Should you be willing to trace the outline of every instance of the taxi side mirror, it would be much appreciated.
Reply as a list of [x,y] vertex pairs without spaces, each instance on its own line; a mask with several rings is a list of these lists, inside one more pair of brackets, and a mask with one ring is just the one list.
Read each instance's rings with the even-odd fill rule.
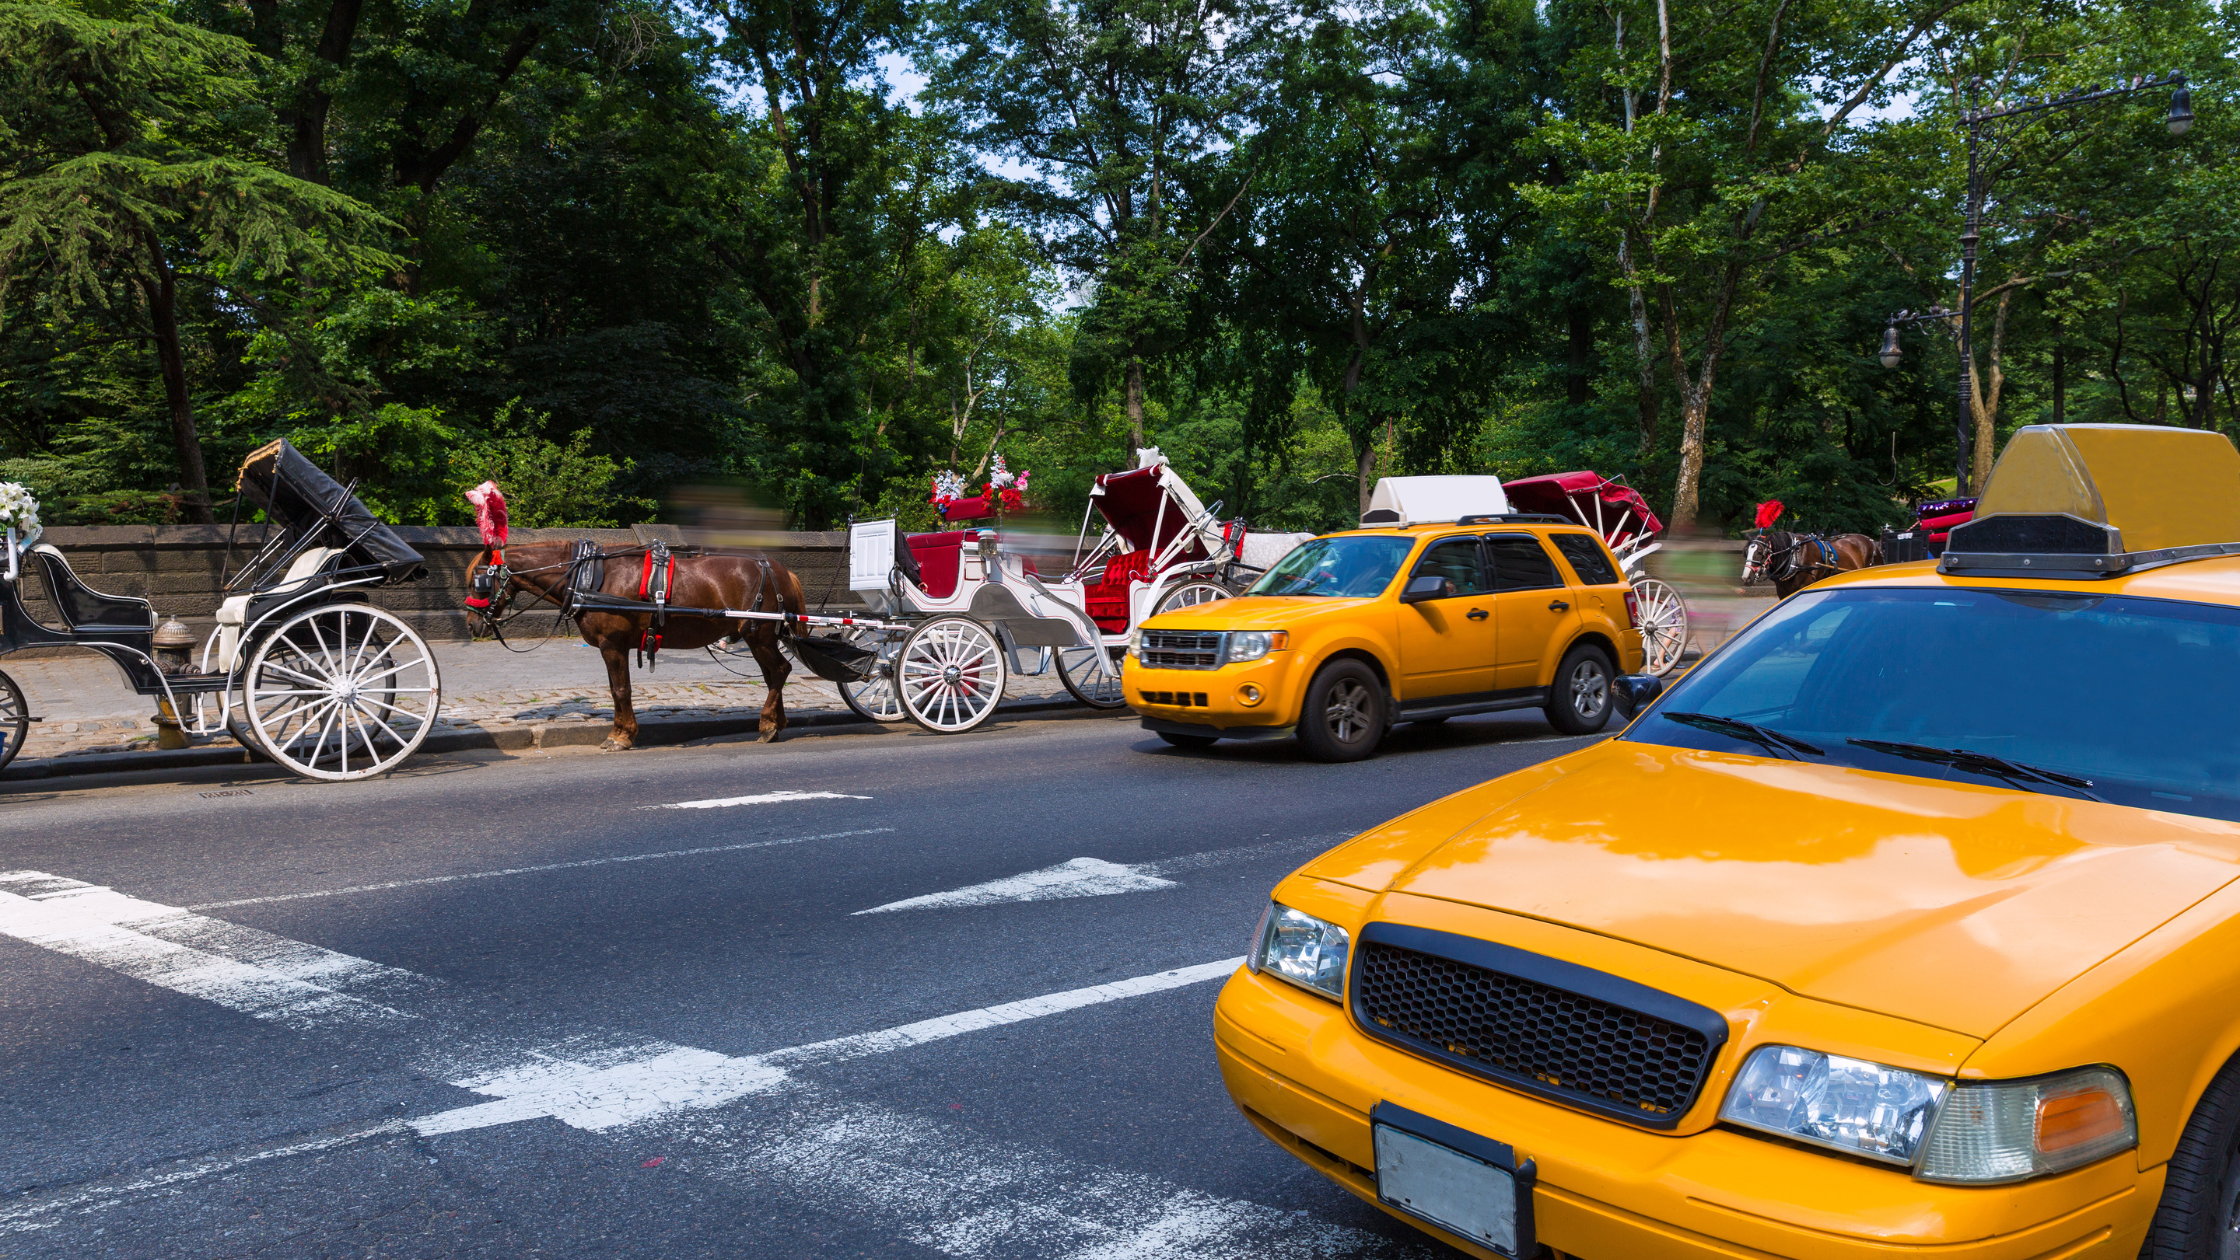
[[1425,574],[1411,578],[1399,598],[1401,603],[1414,603],[1443,598],[1453,593],[1449,579],[1433,574]]
[[1612,700],[1619,713],[1629,721],[1643,707],[1660,697],[1665,685],[1661,678],[1646,674],[1628,674],[1615,678],[1612,687]]

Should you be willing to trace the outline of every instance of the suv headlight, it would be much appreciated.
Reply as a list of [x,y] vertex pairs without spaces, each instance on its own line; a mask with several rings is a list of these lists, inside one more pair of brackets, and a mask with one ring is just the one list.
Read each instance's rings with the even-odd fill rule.
[[1265,972],[1333,999],[1342,997],[1344,975],[1349,949],[1349,936],[1345,929],[1272,901],[1261,921],[1254,947],[1247,957],[1248,969],[1257,974]]
[[1912,1166],[1937,1105],[1950,1085],[1946,1080],[1865,1061],[1783,1045],[1767,1045],[1754,1050],[1744,1064],[1721,1108],[1721,1120],[1889,1163]]
[[1225,663],[1241,663],[1259,659],[1274,651],[1288,649],[1288,634],[1284,631],[1240,631],[1229,634]]
[[1141,661],[1140,648],[1143,629],[1139,626],[1130,629],[1126,641],[1125,655]]

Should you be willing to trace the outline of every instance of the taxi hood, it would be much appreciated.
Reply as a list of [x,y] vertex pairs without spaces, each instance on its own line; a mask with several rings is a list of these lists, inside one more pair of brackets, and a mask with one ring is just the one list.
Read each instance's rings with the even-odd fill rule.
[[1614,741],[1450,798],[1316,859],[1302,874],[1380,891],[1404,891],[1558,922],[1753,975],[1805,995],[1985,1037],[2077,975],[2240,875],[2240,824],[2058,797],[1747,756]]

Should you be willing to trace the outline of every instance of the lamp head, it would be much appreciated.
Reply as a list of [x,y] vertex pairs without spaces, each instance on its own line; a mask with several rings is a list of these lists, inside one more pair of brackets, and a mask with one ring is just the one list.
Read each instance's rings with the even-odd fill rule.
[[1880,352],[1880,360],[1885,369],[1895,369],[1902,359],[1897,327],[1893,324],[1886,328],[1886,332]]
[[2173,73],[2172,80],[2178,85],[2173,93],[2167,119],[2168,129],[2172,135],[2184,135],[2193,122],[2193,112],[2190,106],[2190,92],[2182,75]]

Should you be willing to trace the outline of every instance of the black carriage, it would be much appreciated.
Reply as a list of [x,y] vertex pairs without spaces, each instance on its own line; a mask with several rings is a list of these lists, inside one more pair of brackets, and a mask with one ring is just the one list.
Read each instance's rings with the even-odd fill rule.
[[[370,603],[370,591],[421,577],[425,559],[340,485],[284,440],[253,452],[240,468],[235,505],[235,534],[259,530],[238,524],[244,503],[266,517],[250,555],[236,571],[232,535],[216,627],[201,645],[159,643],[154,611],[147,600],[95,591],[78,578],[57,547],[7,531],[0,583],[0,653],[53,645],[89,648],[113,660],[135,692],[158,699],[160,721],[174,721],[190,740],[224,733],[296,773],[318,779],[357,779],[390,770],[419,747],[433,727],[441,700],[437,665],[423,638],[402,620]],[[20,751],[31,720],[21,688],[0,672],[0,768]],[[37,567],[52,602],[50,620],[34,616],[21,590],[22,571]]]

